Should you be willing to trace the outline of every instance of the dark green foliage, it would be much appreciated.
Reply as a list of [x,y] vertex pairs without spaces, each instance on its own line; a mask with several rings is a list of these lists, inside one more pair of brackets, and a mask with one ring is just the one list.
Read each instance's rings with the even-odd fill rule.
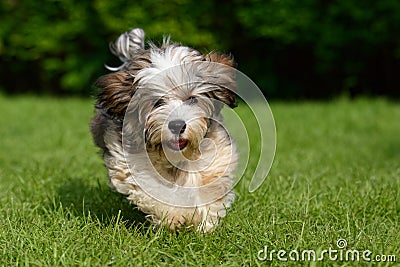
[[69,0],[58,1],[54,0],[9,0],[0,2],[0,89],[10,92],[28,92],[40,87],[41,92],[60,94],[70,93],[87,95],[91,93],[91,85],[98,76],[105,73],[104,64],[117,65],[118,61],[108,52],[108,42],[112,41],[121,33],[135,27],[143,27],[150,38],[159,42],[164,34],[171,34],[173,39],[195,47],[203,52],[215,49],[233,53],[239,63],[239,69],[249,75],[269,97],[327,97],[343,93],[350,94],[383,94],[393,96],[400,96],[400,40],[397,35],[400,30],[400,2],[395,0],[367,1],[267,0],[206,1],[183,0],[161,1],[142,0],[138,1],[106,0],[85,1]]
[[[257,54],[252,54],[252,61],[248,62],[250,68],[256,68],[265,70],[264,78],[260,75],[260,82],[267,93],[282,97],[299,96],[310,97],[324,97],[340,93],[348,93],[352,94],[365,93],[400,95],[400,81],[397,74],[400,70],[400,40],[395,33],[400,31],[400,2],[391,0],[375,1],[322,1],[312,0],[298,1],[294,0],[274,1],[262,1],[252,0],[243,2],[237,12],[240,23],[243,27],[247,38],[258,42]],[[266,51],[262,52],[263,47]]]

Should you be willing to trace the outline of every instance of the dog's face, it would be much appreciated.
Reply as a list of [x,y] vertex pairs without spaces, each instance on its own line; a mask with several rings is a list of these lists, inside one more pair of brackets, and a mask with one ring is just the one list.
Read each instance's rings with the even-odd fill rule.
[[[185,72],[194,70],[187,70],[182,66],[178,66],[157,75],[165,76],[158,80],[162,83],[155,84],[146,82],[140,85],[138,95],[139,99],[138,104],[140,118],[143,122],[144,128],[144,138],[146,145],[148,151],[161,149],[172,161],[179,161],[185,159],[189,159],[193,160],[198,157],[200,145],[213,123],[216,123],[217,118],[222,105],[219,101],[213,98],[211,92],[216,89],[216,85],[198,81],[193,81],[189,74]],[[185,81],[179,83],[169,76],[173,72],[180,72]],[[156,90],[160,94],[153,94]]]
[[149,150],[159,147],[160,145],[165,152],[170,155],[177,155],[183,153],[187,158],[194,155],[198,149],[201,141],[206,135],[215,114],[216,105],[211,99],[201,94],[201,85],[197,85],[193,84],[180,86],[169,90],[160,98],[149,101],[151,107],[144,105],[146,109],[151,111],[145,113],[144,124],[146,147]]
[[[175,163],[185,160],[196,160],[200,154],[203,142],[211,128],[220,122],[220,112],[224,104],[232,107],[236,106],[234,90],[234,72],[232,68],[233,62],[231,58],[225,55],[213,54],[202,56],[196,51],[190,50],[186,47],[177,46],[159,55],[150,55],[150,63],[148,67],[140,69],[136,74],[133,83],[136,87],[128,108],[124,123],[128,129],[140,129],[143,143],[148,152],[158,151],[164,153],[168,160]],[[134,131],[131,136],[125,134],[125,138],[134,138],[140,132]]]

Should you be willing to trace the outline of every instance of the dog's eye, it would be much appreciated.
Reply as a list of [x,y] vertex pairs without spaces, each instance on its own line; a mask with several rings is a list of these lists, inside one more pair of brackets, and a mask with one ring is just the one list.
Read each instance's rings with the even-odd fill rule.
[[198,99],[196,97],[192,96],[188,98],[187,102],[189,105],[193,105],[197,103],[198,103]]
[[161,99],[159,99],[154,103],[153,107],[156,108],[157,108],[163,105],[164,103],[163,99],[159,98]]

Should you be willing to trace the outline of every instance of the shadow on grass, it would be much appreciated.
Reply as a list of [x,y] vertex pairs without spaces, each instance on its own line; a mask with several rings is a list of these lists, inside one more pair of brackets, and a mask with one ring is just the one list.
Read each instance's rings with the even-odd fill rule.
[[69,179],[68,182],[62,185],[57,189],[58,197],[57,201],[63,206],[61,207],[75,216],[89,217],[89,215],[98,219],[100,223],[108,224],[115,221],[119,215],[121,221],[125,221],[127,226],[132,226],[145,224],[149,224],[145,218],[145,214],[138,210],[134,205],[130,204],[124,196],[111,190],[106,184],[105,181],[103,185],[99,180],[97,186],[90,185],[83,179],[76,178],[72,179]]

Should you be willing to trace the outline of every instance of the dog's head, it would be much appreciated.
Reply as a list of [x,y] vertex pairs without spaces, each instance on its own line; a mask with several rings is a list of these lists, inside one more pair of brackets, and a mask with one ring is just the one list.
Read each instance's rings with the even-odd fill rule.
[[217,129],[217,125],[220,120],[220,112],[223,106],[227,105],[232,108],[236,106],[235,93],[235,87],[234,62],[231,56],[214,52],[203,55],[199,52],[188,47],[177,44],[171,44],[167,38],[161,47],[151,44],[149,49],[144,49],[144,34],[141,30],[136,29],[123,35],[112,45],[112,50],[124,63],[120,68],[116,68],[114,72],[100,78],[96,84],[101,91],[97,106],[104,110],[112,117],[124,122],[125,134],[124,138],[130,139],[131,147],[136,148],[144,144],[147,151],[156,151],[160,149],[171,157],[179,158],[181,156],[191,159],[195,158],[202,140],[213,130]]

